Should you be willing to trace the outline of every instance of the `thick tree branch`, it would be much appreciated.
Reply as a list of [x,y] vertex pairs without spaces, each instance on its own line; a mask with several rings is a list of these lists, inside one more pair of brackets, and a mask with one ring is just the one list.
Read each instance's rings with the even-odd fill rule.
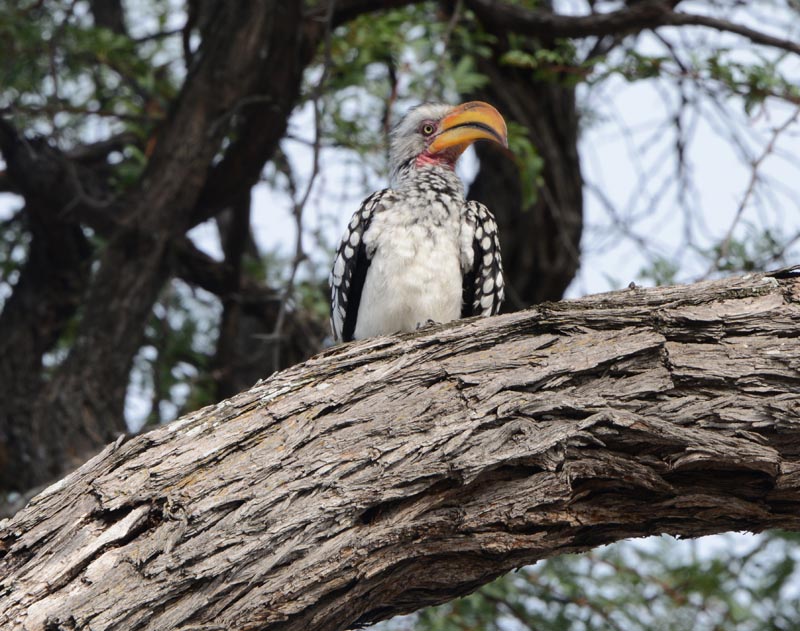
[[666,16],[664,25],[682,26],[687,25],[703,26],[723,32],[728,32],[743,36],[753,43],[776,48],[800,55],[800,43],[773,36],[768,34],[728,20],[702,15],[698,15],[681,12],[672,12]]
[[627,537],[666,533],[694,536],[727,530],[800,529],[800,267],[777,275],[756,275],[689,286],[630,290],[545,305],[525,312],[431,328],[401,337],[383,337],[337,348],[256,385],[253,389],[144,435],[116,442],[73,474],[45,491],[13,519],[0,523],[0,627],[51,631],[90,627],[95,630],[196,629],[342,630],[462,595],[503,572],[543,557],[581,550]]
[[17,220],[23,222],[31,239],[26,260],[12,294],[4,304],[0,318],[0,398],[3,402],[0,412],[0,489],[23,490],[59,474],[60,470],[46,465],[39,455],[64,448],[50,433],[27,422],[32,404],[38,397],[46,381],[42,369],[42,355],[53,348],[76,314],[91,276],[90,262],[92,251],[90,243],[79,226],[66,217],[67,203],[77,192],[61,154],[40,140],[26,141],[8,121],[0,119],[0,150],[7,164],[10,183],[25,197],[26,203]]
[[172,265],[176,276],[190,283],[223,298],[239,289],[232,279],[233,271],[231,265],[224,261],[220,262],[198,249],[188,237],[183,237],[176,240],[173,247],[174,261]]
[[126,34],[124,11],[120,0],[89,0],[90,9],[94,18],[96,26],[107,28],[118,34]]
[[110,169],[106,164],[96,164],[110,152],[120,147],[132,137],[125,133],[98,143],[79,147],[67,154],[52,146],[42,137],[27,138],[17,130],[9,120],[0,118],[0,152],[8,166],[6,176],[10,184],[29,202],[48,208],[48,212],[60,221],[77,228],[79,220],[85,222],[100,233],[107,234],[121,227],[117,214],[119,209],[108,181]]
[[9,175],[7,171],[0,171],[0,192],[5,193],[14,193],[19,194],[20,192],[18,188],[14,183],[12,178]]
[[332,26],[338,26],[354,19],[363,14],[377,11],[394,9],[414,4],[419,4],[423,0],[326,0],[325,2],[321,2],[310,8],[304,16],[309,23],[315,23],[324,30],[326,17],[332,10]]
[[31,236],[27,259],[12,292],[0,313],[0,398],[3,402],[0,408],[0,489],[27,489],[45,479],[52,480],[62,471],[56,468],[31,467],[41,453],[64,448],[51,434],[23,421],[45,382],[42,367],[42,355],[52,350],[77,313],[91,274],[90,264],[92,249],[88,240],[79,227],[60,219],[54,209],[30,199],[24,208],[22,217]]
[[609,35],[624,32],[636,32],[660,25],[666,16],[672,13],[677,2],[661,0],[644,0],[615,11],[577,16],[530,9],[500,0],[466,0],[466,5],[472,9],[483,23],[514,32],[535,37],[558,38],[578,38]]
[[674,7],[679,3],[672,0],[644,0],[615,11],[577,16],[559,14],[529,9],[500,0],[466,0],[466,5],[473,9],[483,23],[513,32],[536,37],[555,38],[577,38],[634,33],[663,26],[697,25],[744,36],[754,43],[778,48],[800,55],[800,43],[778,37],[723,19],[674,11]]

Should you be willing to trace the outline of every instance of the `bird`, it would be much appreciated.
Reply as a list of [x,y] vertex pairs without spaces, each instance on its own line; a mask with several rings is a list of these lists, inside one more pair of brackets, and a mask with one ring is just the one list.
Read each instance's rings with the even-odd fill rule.
[[444,323],[463,317],[496,315],[504,298],[504,282],[498,232],[494,217],[484,204],[466,200],[463,183],[455,172],[455,164],[464,151],[475,141],[486,140],[508,147],[507,126],[501,114],[487,102],[473,101],[454,106],[440,103],[425,103],[412,108],[390,133],[389,165],[391,169],[391,187],[372,193],[353,214],[337,250],[330,276],[331,326],[335,343],[416,330],[429,323]]

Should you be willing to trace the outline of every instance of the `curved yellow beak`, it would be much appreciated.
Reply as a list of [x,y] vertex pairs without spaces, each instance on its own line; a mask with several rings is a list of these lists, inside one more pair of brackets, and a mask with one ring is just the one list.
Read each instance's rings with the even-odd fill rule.
[[487,103],[479,101],[471,101],[458,106],[442,120],[440,130],[427,149],[432,153],[437,153],[449,150],[453,153],[460,154],[471,144],[477,140],[484,139],[496,142],[507,148],[508,146],[506,125],[504,119],[496,109]]

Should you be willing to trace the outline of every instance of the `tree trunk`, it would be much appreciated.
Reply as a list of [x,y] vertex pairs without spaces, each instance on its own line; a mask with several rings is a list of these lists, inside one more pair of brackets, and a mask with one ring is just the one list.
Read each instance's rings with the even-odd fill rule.
[[[53,480],[59,471],[49,469],[42,463],[49,462],[45,454],[55,449],[52,433],[35,431],[29,421],[31,404],[44,387],[43,355],[52,350],[75,316],[90,278],[91,246],[79,227],[62,221],[48,204],[38,205],[31,199],[23,212],[31,237],[27,260],[12,294],[0,314],[0,398],[0,489],[29,489],[44,479]],[[31,463],[39,463],[40,467],[33,467]]]
[[487,319],[475,319],[337,347],[221,403],[140,436],[116,442],[71,475],[43,492],[15,517],[0,524],[0,628],[40,630],[346,629],[463,595],[504,572],[538,559],[631,537],[662,533],[695,536],[729,530],[800,529],[800,268],[779,273],[657,289],[630,289]]
[[[578,147],[579,119],[576,102],[574,81],[554,73],[545,78],[538,77],[528,69],[517,68],[502,61],[513,47],[506,29],[497,29],[490,23],[482,26],[495,37],[490,45],[491,57],[477,56],[478,69],[490,80],[475,96],[496,105],[508,119],[525,129],[543,164],[535,202],[531,204],[524,201],[518,168],[503,152],[487,143],[475,146],[481,167],[469,190],[468,198],[485,203],[496,216],[500,234],[507,288],[507,298],[503,311],[512,311],[545,301],[559,300],[576,274],[580,261],[580,242],[583,226],[583,184]],[[525,43],[531,50],[556,48],[556,42],[549,40]],[[540,3],[539,12],[553,12],[548,3]]]
[[[229,163],[250,157],[246,175],[254,180],[285,131],[287,118],[298,97],[302,73],[312,55],[319,33],[304,34],[301,5],[264,0],[247,4],[216,2],[205,5],[214,15],[202,34],[201,53],[190,67],[182,91],[171,105],[169,116],[154,139],[153,152],[141,180],[126,195],[93,212],[107,241],[90,280],[87,260],[82,286],[72,282],[70,299],[84,305],[75,324],[75,340],[66,359],[45,379],[35,369],[43,350],[35,347],[29,379],[19,379],[35,396],[17,397],[18,404],[0,414],[0,437],[10,437],[11,449],[0,456],[0,490],[25,490],[75,466],[125,429],[123,407],[132,360],[140,347],[151,309],[175,267],[175,243],[195,222],[199,207],[212,215],[221,209],[203,196],[211,190],[216,201],[225,204],[226,187],[241,183],[241,176],[231,175]],[[71,230],[83,238],[75,219],[84,196],[73,190],[84,175],[59,154],[49,161],[37,157],[53,157],[58,151],[16,137],[10,125],[0,120],[0,149],[27,200],[34,194],[45,198],[41,206],[53,215],[64,214]],[[223,138],[235,121],[244,120],[260,107],[259,133],[252,133],[225,152],[225,158],[213,168]],[[30,302],[54,303],[46,283],[27,284]],[[14,363],[0,359],[0,374],[13,373]],[[226,179],[222,193],[214,189],[218,177]],[[41,327],[35,318],[26,328],[38,332]],[[25,318],[17,318],[19,331],[25,330]],[[36,448],[22,444],[27,435]],[[62,277],[78,265],[60,271]],[[7,337],[19,340],[18,330]],[[73,315],[59,305],[61,314]],[[55,308],[39,310],[46,315]],[[25,169],[32,162],[38,169]],[[61,224],[49,227],[55,233]]]

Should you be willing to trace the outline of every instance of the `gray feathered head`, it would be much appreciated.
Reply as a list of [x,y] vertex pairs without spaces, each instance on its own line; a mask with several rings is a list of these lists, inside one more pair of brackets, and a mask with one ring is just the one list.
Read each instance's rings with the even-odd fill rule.
[[392,131],[390,149],[390,163],[393,179],[402,171],[426,164],[441,165],[452,169],[456,161],[466,148],[477,140],[484,139],[496,142],[507,147],[507,131],[505,121],[495,108],[484,102],[474,101],[455,106],[437,103],[426,103],[411,109]]

